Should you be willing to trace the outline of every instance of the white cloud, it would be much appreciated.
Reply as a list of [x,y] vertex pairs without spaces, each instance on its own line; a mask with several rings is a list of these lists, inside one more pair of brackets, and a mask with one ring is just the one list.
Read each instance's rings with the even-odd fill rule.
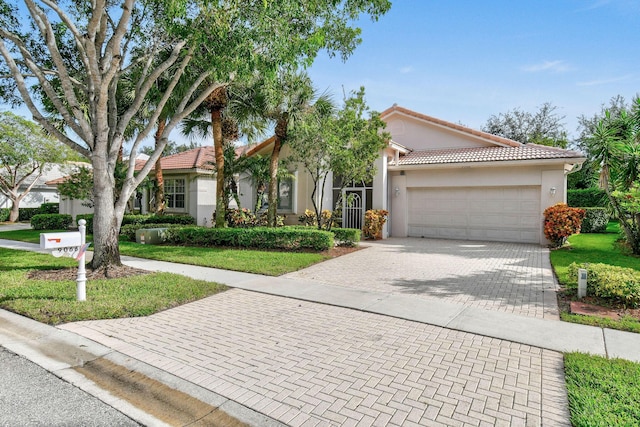
[[529,65],[521,67],[522,70],[526,72],[543,72],[547,71],[552,72],[564,72],[570,69],[566,62],[561,60],[556,60],[554,61],[544,61],[540,63],[536,64]]
[[399,72],[402,74],[406,74],[410,73],[414,71],[414,68],[410,66],[406,66],[401,68],[400,67]]
[[577,86],[597,86],[602,85],[624,81],[629,79],[633,76],[631,75],[627,75],[623,76],[606,79],[603,79],[595,80],[580,82],[577,83]]

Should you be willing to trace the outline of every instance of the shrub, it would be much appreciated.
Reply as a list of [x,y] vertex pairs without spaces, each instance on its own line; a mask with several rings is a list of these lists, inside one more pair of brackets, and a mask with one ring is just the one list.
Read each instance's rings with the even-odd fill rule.
[[610,214],[606,208],[598,207],[585,207],[580,209],[585,210],[585,216],[581,224],[581,233],[600,233],[605,232],[610,218]]
[[240,209],[228,209],[226,212],[226,221],[229,227],[240,228],[244,228],[253,227],[257,226],[259,221],[255,214],[253,214],[250,210],[246,208]]
[[40,230],[67,229],[72,223],[72,219],[71,215],[63,214],[36,214],[31,219],[31,225],[34,230]]
[[559,247],[563,245],[567,237],[573,234],[579,233],[582,220],[586,212],[582,209],[570,207],[563,203],[559,203],[544,210],[544,233],[548,240],[552,241],[552,246]]
[[10,213],[10,209],[6,208],[0,208],[0,222],[3,222],[8,221]]
[[18,221],[30,221],[31,219],[34,215],[42,214],[44,212],[41,212],[39,207],[37,208],[20,208],[19,211]]
[[598,188],[579,189],[569,189],[567,192],[567,204],[572,207],[607,207],[609,203],[606,193],[603,189]]
[[173,215],[169,214],[163,215],[150,214],[150,215],[123,215],[122,225],[135,224],[160,224],[158,223],[167,224],[194,225],[196,222],[194,218],[188,215]]
[[[306,209],[303,215],[298,217],[298,221],[305,226],[318,226],[318,221],[315,212],[309,209]],[[322,224],[322,228],[329,230],[336,225],[335,219],[332,219],[332,212],[326,209],[325,209],[320,212],[320,217]],[[332,222],[329,224],[330,220]]]
[[361,230],[357,229],[347,228],[332,228],[331,231],[334,235],[334,239],[336,242],[337,246],[353,247],[358,245],[361,238]]
[[174,244],[179,244],[208,247],[213,246],[229,246],[262,249],[287,249],[291,250],[306,249],[311,249],[319,251],[326,250],[333,247],[333,233],[312,229],[304,229],[293,227],[271,228],[264,227],[244,228],[216,228],[194,227],[182,227],[167,230],[167,240]]
[[[234,228],[267,227],[267,214],[266,212],[258,216],[245,207],[241,209],[228,209],[226,212],[225,220],[228,226]],[[278,215],[276,219],[277,228],[284,226],[285,217]],[[215,211],[213,217],[215,219]]]
[[627,268],[600,263],[584,264],[578,264],[574,262],[568,266],[569,279],[573,284],[577,284],[579,268],[584,268],[588,270],[587,289],[587,294],[599,297],[613,300],[624,304],[625,306],[636,307],[640,304],[640,272],[631,268]]
[[44,214],[58,214],[59,212],[59,203],[42,203],[39,209],[39,213]]
[[388,211],[384,210],[367,210],[365,213],[365,223],[363,231],[365,238],[372,239],[382,239],[382,229],[387,219],[388,215]]

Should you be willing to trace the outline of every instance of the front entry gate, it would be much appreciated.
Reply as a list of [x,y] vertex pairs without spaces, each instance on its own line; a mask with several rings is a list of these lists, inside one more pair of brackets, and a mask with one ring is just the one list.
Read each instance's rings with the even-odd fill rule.
[[364,222],[364,218],[366,202],[366,194],[364,190],[360,189],[348,189],[343,191],[343,210],[342,227],[347,228],[362,229]]

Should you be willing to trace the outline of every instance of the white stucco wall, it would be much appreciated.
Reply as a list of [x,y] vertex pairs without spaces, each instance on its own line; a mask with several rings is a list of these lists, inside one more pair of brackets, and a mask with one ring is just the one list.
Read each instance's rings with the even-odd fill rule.
[[487,142],[468,134],[463,134],[452,129],[426,122],[407,116],[394,113],[386,118],[387,126],[386,131],[392,135],[393,141],[416,151],[440,149],[447,149],[488,146],[493,145]]
[[189,215],[193,216],[196,220],[197,225],[204,226],[212,226],[213,222],[213,215],[216,205],[216,181],[214,177],[201,175],[195,180],[193,176],[188,179],[188,198],[187,203]]

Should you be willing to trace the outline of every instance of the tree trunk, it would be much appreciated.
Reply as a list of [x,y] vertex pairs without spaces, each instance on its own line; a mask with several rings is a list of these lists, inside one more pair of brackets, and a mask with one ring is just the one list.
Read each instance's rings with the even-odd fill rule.
[[12,199],[12,207],[11,207],[9,216],[8,221],[13,223],[14,222],[18,221],[19,217],[19,206],[20,200],[18,199]]
[[274,145],[270,160],[270,175],[268,197],[268,202],[267,225],[270,227],[277,227],[277,215],[278,193],[278,181],[277,177],[278,173],[279,156],[282,145],[280,138],[276,135],[274,141]]
[[91,264],[91,268],[108,270],[109,267],[114,265],[119,266],[121,262],[118,243],[118,238],[122,216],[119,219],[115,209],[113,189],[115,184],[113,173],[109,168],[107,162],[102,158],[96,157],[93,162],[94,186],[93,194],[94,202],[93,230],[88,230],[88,232],[93,232],[93,242],[94,252]]
[[[164,181],[161,163],[161,157],[155,162],[155,180],[156,184],[155,193],[155,211],[156,215],[163,215],[165,210],[165,204]],[[156,150],[160,144],[161,140],[166,124],[165,119],[160,119],[155,137],[155,145]]]
[[222,128],[221,109],[211,109],[211,119],[213,135],[216,167],[216,200],[215,223],[215,227],[225,227],[225,213],[224,176],[224,153]]

